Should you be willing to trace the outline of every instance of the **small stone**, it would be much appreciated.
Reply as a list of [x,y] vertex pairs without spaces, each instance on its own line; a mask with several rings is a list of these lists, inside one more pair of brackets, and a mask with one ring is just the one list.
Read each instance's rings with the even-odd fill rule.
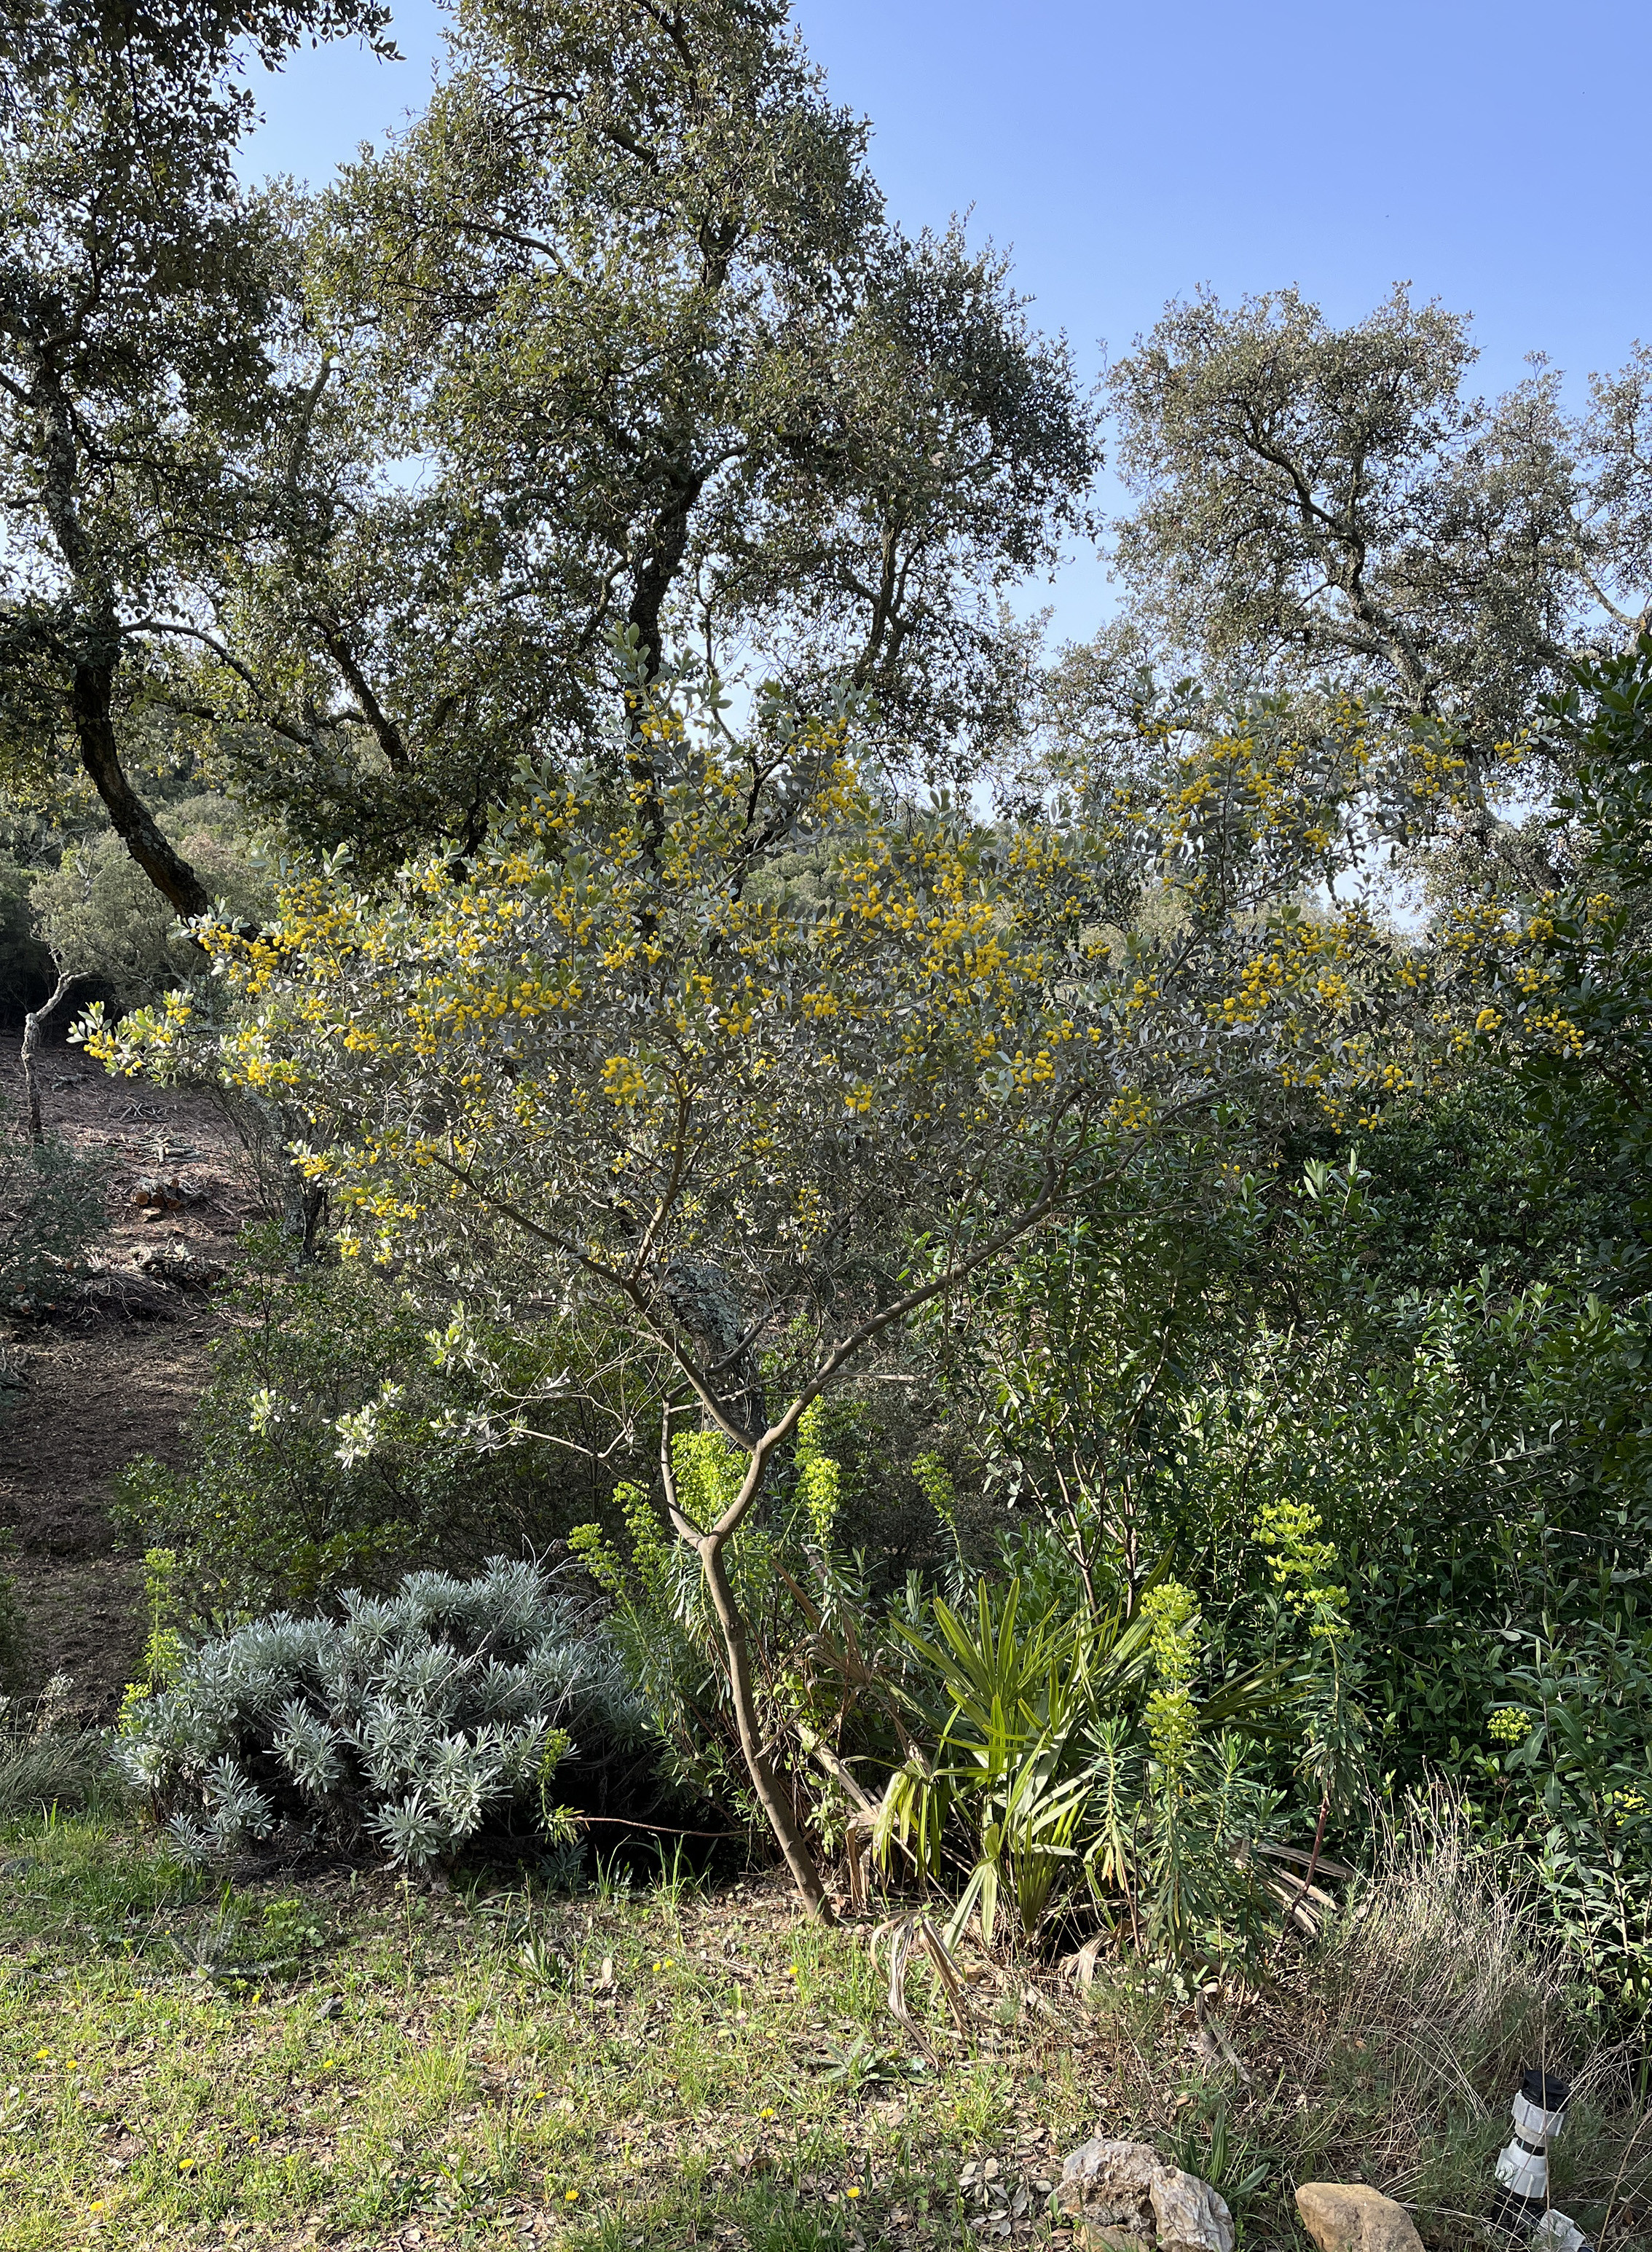
[[1295,2197],[1303,2227],[1321,2252],[1422,2252],[1421,2241],[1410,2217],[1401,2206],[1367,2186],[1310,2183],[1299,2186]]

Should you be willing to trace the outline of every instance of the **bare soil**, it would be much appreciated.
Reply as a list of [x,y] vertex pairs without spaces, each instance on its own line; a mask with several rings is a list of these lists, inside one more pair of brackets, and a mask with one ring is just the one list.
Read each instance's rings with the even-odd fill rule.
[[[184,1421],[204,1383],[219,1317],[210,1289],[181,1289],[143,1275],[160,1255],[184,1254],[207,1271],[227,1264],[242,1227],[257,1209],[255,1184],[230,1124],[207,1097],[110,1078],[73,1047],[51,1046],[38,1060],[46,1129],[108,1163],[108,1230],[89,1252],[94,1293],[70,1292],[55,1310],[31,1319],[0,1314],[0,1345],[23,1388],[0,1391],[0,1524],[15,1536],[25,1691],[61,1672],[73,1678],[73,1704],[89,1719],[108,1718],[132,1671],[144,1635],[139,1614],[141,1560],[111,1525],[108,1510],[116,1473],[139,1456],[179,1461]],[[20,1123],[22,1087],[17,1035],[0,1033],[0,1103]],[[149,1216],[134,1201],[142,1183],[159,1177],[179,1184],[181,1205]]]

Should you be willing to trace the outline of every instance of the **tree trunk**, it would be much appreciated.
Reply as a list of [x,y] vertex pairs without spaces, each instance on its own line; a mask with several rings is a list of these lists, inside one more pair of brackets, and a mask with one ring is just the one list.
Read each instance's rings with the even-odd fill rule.
[[25,1089],[29,1132],[31,1142],[38,1146],[44,1143],[44,1128],[39,1090],[35,1067],[35,1057],[38,1048],[41,1028],[76,984],[83,982],[80,974],[59,972],[51,995],[38,1009],[26,1012],[20,1056]]
[[183,919],[203,914],[210,911],[212,898],[192,868],[173,848],[128,781],[121,763],[112,714],[116,656],[113,653],[76,664],[73,677],[72,711],[82,761],[106,808],[112,825],[136,863]]
[[290,1157],[283,1183],[281,1234],[293,1248],[294,1266],[301,1268],[316,1262],[328,1200],[325,1185],[309,1179]]
[[723,1554],[724,1539],[713,1533],[698,1543],[704,1574],[723,1633],[728,1658],[731,1686],[742,1748],[752,1783],[784,1855],[799,1894],[811,1916],[825,1923],[834,1921],[833,1911],[814,1859],[765,1754],[749,1666],[746,1629],[732,1590]]

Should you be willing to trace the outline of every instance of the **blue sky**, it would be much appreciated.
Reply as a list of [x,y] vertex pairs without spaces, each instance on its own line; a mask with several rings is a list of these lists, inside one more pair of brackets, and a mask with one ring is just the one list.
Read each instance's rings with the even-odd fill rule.
[[[1160,8],[1066,0],[1008,7],[968,0],[797,0],[797,20],[836,98],[873,121],[872,163],[896,217],[912,227],[973,207],[972,233],[1013,250],[1016,277],[1044,325],[1065,329],[1086,376],[1151,323],[1166,300],[1208,283],[1225,297],[1293,282],[1340,321],[1358,316],[1401,281],[1475,316],[1481,387],[1495,392],[1520,379],[1526,353],[1545,351],[1580,399],[1588,371],[1618,365],[1638,337],[1652,337],[1652,243],[1646,90],[1652,79],[1652,10],[1621,0],[1573,0],[1564,9],[1523,0],[1391,0],[1384,6],[1190,3]],[[266,122],[248,151],[249,171],[289,171],[319,184],[340,160],[420,104],[441,45],[441,15],[427,0],[410,0],[395,22],[406,63],[385,66],[351,47],[298,56],[280,78],[254,77]],[[1096,559],[1075,555],[1053,593],[1059,632],[1087,635],[1109,605],[1104,572]]]

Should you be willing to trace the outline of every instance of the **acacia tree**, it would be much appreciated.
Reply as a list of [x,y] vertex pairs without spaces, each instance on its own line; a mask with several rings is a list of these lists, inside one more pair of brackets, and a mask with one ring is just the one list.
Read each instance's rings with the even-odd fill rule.
[[271,372],[264,350],[274,288],[271,226],[235,185],[230,155],[251,114],[234,59],[249,48],[272,67],[298,38],[356,31],[379,39],[387,12],[377,0],[232,0],[140,11],[120,6],[35,7],[7,0],[0,26],[0,753],[15,770],[50,770],[59,745],[71,745],[132,856],[180,915],[201,914],[212,903],[199,876],[162,831],[128,776],[121,735],[157,638],[200,629],[203,586],[219,577],[217,557],[243,524],[245,490],[237,460],[268,411]]
[[1170,306],[1152,333],[1117,363],[1110,379],[1123,469],[1141,503],[1117,527],[1118,560],[1150,643],[1193,660],[1215,680],[1289,688],[1326,680],[1417,717],[1449,717],[1483,746],[1518,733],[1582,648],[1635,630],[1652,594],[1652,394],[1644,351],[1617,377],[1594,379],[1593,410],[1579,419],[1564,412],[1556,372],[1544,367],[1494,406],[1464,396],[1463,382],[1475,355],[1465,320],[1434,303],[1413,305],[1402,290],[1366,318],[1339,330],[1294,291],[1281,289],[1225,308],[1209,295]]
[[[1160,1134],[1231,1135],[1239,1117],[1366,1110],[1406,1074],[1372,1047],[1371,1011],[1392,1003],[1392,951],[1356,909],[1316,918],[1279,906],[1327,869],[1356,805],[1440,789],[1439,780],[1373,766],[1357,729],[1315,747],[1228,740],[1183,761],[1156,808],[1119,807],[1091,829],[985,829],[945,803],[892,810],[857,774],[846,713],[809,722],[771,704],[739,742],[679,684],[670,695],[637,669],[627,752],[544,784],[462,877],[442,859],[411,864],[388,890],[351,893],[321,876],[290,890],[273,936],[205,931],[219,984],[112,1029],[94,1016],[91,1050],[117,1069],[212,1069],[311,1122],[299,1163],[337,1192],[344,1253],[399,1261],[443,1294],[522,1323],[530,1301],[562,1315],[596,1301],[628,1330],[660,1406],[662,1484],[672,1526],[697,1553],[726,1651],[731,1694],[753,1786],[810,1909],[824,1910],[822,1881],[766,1752],[727,1551],[808,1406],[917,1312],[959,1290],[1067,1203],[1134,1175]],[[703,1513],[674,1482],[671,1428],[698,1415],[738,1451],[738,1474]],[[785,1394],[771,1399],[758,1346],[785,1335]]]
[[1550,838],[1552,879],[1538,885],[1502,870],[1445,902],[1436,932],[1440,1028],[1458,1053],[1473,1050],[1524,1079],[1543,1111],[1544,1095],[1562,1095],[1574,1119],[1584,1119],[1602,1156],[1615,1152],[1625,1207],[1644,1230],[1646,1161],[1652,1104],[1652,634],[1641,634],[1631,647],[1598,663],[1579,664],[1566,694],[1551,704],[1544,720],[1570,776],[1541,821]]

